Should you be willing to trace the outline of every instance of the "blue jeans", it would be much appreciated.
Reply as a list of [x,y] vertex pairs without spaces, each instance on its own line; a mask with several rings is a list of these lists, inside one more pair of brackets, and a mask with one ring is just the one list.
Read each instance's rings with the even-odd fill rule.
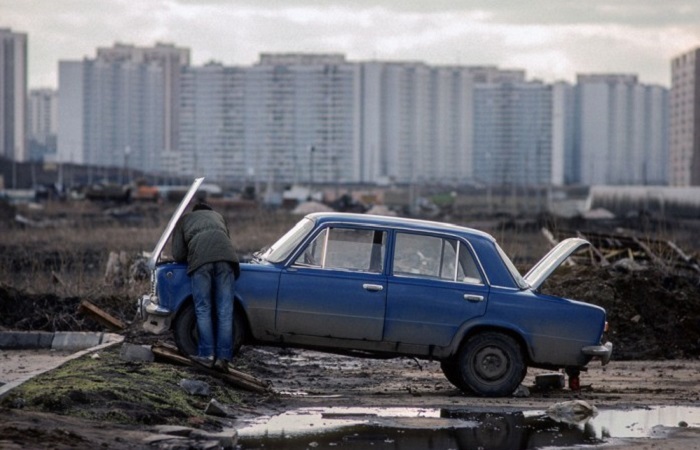
[[192,273],[191,279],[199,337],[198,352],[201,357],[214,356],[218,359],[229,361],[232,359],[233,335],[233,302],[235,286],[235,280],[231,264],[227,262],[206,263]]

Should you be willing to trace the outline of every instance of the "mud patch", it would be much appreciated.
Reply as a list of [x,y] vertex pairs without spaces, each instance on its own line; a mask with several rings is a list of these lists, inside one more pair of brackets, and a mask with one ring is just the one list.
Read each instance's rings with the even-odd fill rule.
[[594,416],[578,423],[570,423],[551,417],[545,411],[486,411],[475,409],[425,408],[309,408],[290,411],[278,416],[261,419],[249,426],[238,430],[240,438],[238,449],[266,448],[307,449],[312,447],[329,448],[333,447],[360,448],[389,445],[396,448],[478,448],[489,450],[512,448],[573,447],[618,443],[625,439],[666,437],[674,427],[698,429],[700,425],[700,408],[688,407],[652,407],[622,410],[616,409],[597,411]]

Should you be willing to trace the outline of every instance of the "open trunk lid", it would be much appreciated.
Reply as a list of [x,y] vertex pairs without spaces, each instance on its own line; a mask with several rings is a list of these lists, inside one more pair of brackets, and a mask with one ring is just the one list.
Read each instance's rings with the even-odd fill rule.
[[571,255],[583,247],[590,244],[585,239],[577,238],[569,238],[562,241],[549,252],[536,264],[529,271],[524,277],[525,280],[533,290],[538,290],[547,278]]

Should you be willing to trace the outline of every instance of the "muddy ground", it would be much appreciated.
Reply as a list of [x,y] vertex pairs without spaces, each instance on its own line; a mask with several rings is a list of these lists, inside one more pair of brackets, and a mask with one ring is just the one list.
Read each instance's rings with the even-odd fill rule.
[[[584,400],[600,410],[640,408],[657,405],[697,405],[700,397],[697,381],[700,374],[700,364],[697,360],[653,361],[614,361],[604,368],[594,363],[583,377],[581,390],[575,392],[568,389],[538,390],[533,382],[540,371],[531,371],[523,383],[532,390],[529,396],[490,399],[464,396],[444,379],[437,363],[407,359],[379,360],[358,359],[306,351],[259,348],[247,348],[236,362],[236,368],[270,381],[277,393],[264,395],[251,393],[228,386],[198,369],[174,366],[167,362],[127,363],[119,359],[117,350],[102,352],[97,359],[86,358],[36,378],[4,401],[0,426],[0,448],[116,448],[154,448],[146,443],[156,432],[158,425],[183,425],[214,433],[243,427],[260,416],[278,414],[299,408],[318,407],[394,407],[498,412],[544,410],[556,403],[577,399]],[[678,428],[678,434],[662,440],[637,439],[615,442],[618,448],[700,448],[700,436],[695,428]],[[212,396],[229,407],[234,416],[223,419],[202,414],[209,397],[184,396],[177,384],[183,378],[205,381],[212,386]],[[195,442],[179,448],[207,448]],[[94,389],[86,385],[98,381],[103,387]]]
[[[180,366],[166,361],[128,362],[120,358],[120,346],[72,361],[22,385],[0,401],[0,448],[154,448],[146,442],[159,425],[182,425],[210,432],[239,427],[254,418],[309,406],[361,406],[443,408],[474,408],[488,411],[505,410],[541,410],[560,401],[582,399],[602,410],[661,405],[698,405],[700,393],[700,274],[691,270],[671,270],[652,266],[637,270],[580,264],[561,268],[543,288],[546,292],[597,304],[607,309],[610,326],[609,338],[615,345],[613,360],[605,368],[594,362],[581,377],[581,391],[535,389],[535,376],[543,372],[531,370],[523,384],[531,389],[530,396],[489,399],[465,396],[448,383],[435,362],[410,359],[370,360],[289,349],[245,347],[234,363],[236,369],[270,382],[274,392],[263,394],[252,393],[230,385],[194,367]],[[0,280],[0,330],[71,331],[99,331],[103,326],[77,310],[81,300],[87,300],[130,325],[124,333],[127,343],[149,345],[160,342],[172,343],[171,335],[148,336],[133,321],[136,297],[148,289],[148,281],[129,281],[117,286],[111,281],[80,290],[80,283],[91,284],[81,278],[104,274],[104,251],[115,247],[115,242],[99,247],[87,241],[91,231],[84,230],[85,248],[78,239],[67,249],[52,250],[36,233],[26,233],[17,238],[0,239],[3,276]],[[688,428],[678,438],[625,443],[633,448],[700,448],[700,437]],[[179,385],[182,379],[205,380],[211,387],[210,397],[185,395]],[[221,419],[203,413],[211,397],[226,405],[233,415]],[[119,228],[125,239],[117,247],[145,248],[129,239],[138,233]],[[147,237],[148,247],[154,242],[164,222],[154,219]],[[41,288],[30,278],[21,283],[12,281],[29,270],[37,271],[34,278],[43,280]],[[67,274],[89,266],[77,282],[66,279]],[[506,242],[504,246],[509,254],[525,246]],[[251,229],[260,234],[259,222],[251,221]],[[99,232],[112,237],[116,232],[109,230]]]
[[[121,360],[118,347],[104,351],[96,358],[85,357],[31,380],[1,401],[3,421],[0,425],[0,448],[44,447],[48,441],[51,448],[147,448],[146,440],[157,425],[184,425],[215,432],[228,427],[236,427],[262,415],[273,415],[296,408],[314,406],[423,407],[428,408],[475,408],[489,411],[510,410],[543,410],[557,402],[581,398],[600,409],[642,407],[654,405],[697,405],[700,400],[700,288],[693,274],[671,274],[650,269],[636,272],[581,266],[564,268],[546,284],[546,291],[599,304],[607,309],[611,325],[610,338],[616,345],[613,360],[606,368],[595,362],[581,377],[581,391],[536,389],[535,376],[544,372],[531,369],[523,384],[531,389],[530,397],[489,399],[465,396],[448,383],[436,362],[409,359],[371,360],[290,349],[246,347],[236,361],[235,368],[271,383],[275,393],[257,394],[236,388],[194,367],[178,366],[166,361],[135,363]],[[0,287],[0,325],[6,329],[47,330],[62,328],[93,330],[102,326],[76,311],[79,298],[26,294],[5,286]],[[183,379],[203,380],[212,385],[212,397],[228,406],[236,418],[218,419],[203,413],[209,399],[183,395],[178,383]],[[128,305],[134,299],[109,296],[91,299],[95,304],[127,322],[132,320]],[[700,438],[686,428],[683,439],[653,440],[654,448],[700,448]],[[127,343],[149,345],[160,342],[173,343],[169,335],[155,337],[143,333],[134,322],[125,333]]]

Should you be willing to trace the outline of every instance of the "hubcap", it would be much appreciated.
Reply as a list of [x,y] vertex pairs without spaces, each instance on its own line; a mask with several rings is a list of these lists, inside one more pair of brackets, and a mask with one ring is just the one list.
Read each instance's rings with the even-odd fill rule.
[[478,376],[485,380],[496,380],[502,378],[506,373],[508,369],[508,359],[506,354],[500,349],[496,347],[485,347],[477,352],[475,360],[476,364],[474,366]]

